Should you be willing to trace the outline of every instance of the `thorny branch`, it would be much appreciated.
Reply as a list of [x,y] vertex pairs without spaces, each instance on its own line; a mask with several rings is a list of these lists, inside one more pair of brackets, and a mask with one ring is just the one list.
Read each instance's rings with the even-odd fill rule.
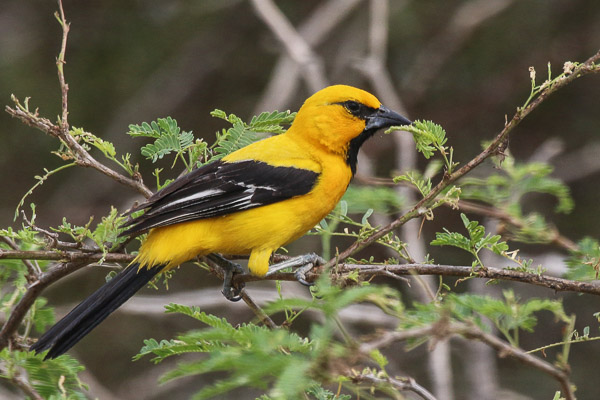
[[406,213],[378,231],[366,239],[355,242],[336,257],[327,263],[326,267],[331,267],[337,262],[342,261],[373,243],[395,229],[400,227],[412,219],[423,216],[429,212],[429,207],[434,204],[438,196],[444,189],[479,165],[488,158],[498,153],[498,150],[521,121],[549,97],[553,93],[569,84],[576,79],[586,75],[600,72],[600,65],[596,64],[600,57],[600,50],[583,63],[575,67],[571,74],[565,76],[553,84],[548,86],[532,101],[525,108],[519,108],[512,118],[505,126],[488,147],[462,167],[451,174],[445,174],[441,181],[424,197]]
[[[466,200],[459,200],[456,205],[459,210],[484,216],[496,219],[507,225],[519,229],[526,228],[525,223],[502,209],[495,207]],[[563,235],[553,226],[544,236],[549,239],[549,243],[568,251],[575,251],[579,249],[579,246],[569,238]],[[354,178],[366,184],[392,187],[399,186],[403,186],[417,192],[417,190],[413,185],[401,182],[395,184],[393,180],[394,179],[360,175],[358,174]],[[448,206],[453,206],[455,205],[444,204]]]
[[69,88],[64,76],[65,54],[70,24],[66,21],[63,8],[62,1],[59,0],[59,11],[56,16],[62,28],[62,36],[61,49],[56,62],[61,92],[61,104],[62,114],[58,126],[49,120],[38,115],[38,109],[31,113],[26,101],[24,106],[13,96],[12,98],[15,103],[15,107],[6,106],[5,109],[7,113],[14,117],[19,119],[27,125],[40,130],[49,135],[57,138],[70,150],[70,155],[79,166],[88,167],[95,169],[120,183],[132,188],[146,197],[150,197],[153,192],[143,184],[141,176],[137,175],[132,179],[118,173],[102,164],[90,155],[69,132],[68,115],[68,92]]

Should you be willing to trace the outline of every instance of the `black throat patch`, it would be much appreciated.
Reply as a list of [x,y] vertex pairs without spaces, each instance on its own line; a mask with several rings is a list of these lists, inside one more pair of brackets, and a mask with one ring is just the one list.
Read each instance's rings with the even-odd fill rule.
[[353,177],[356,173],[357,163],[357,159],[359,150],[365,141],[371,137],[376,133],[377,129],[371,129],[369,130],[365,130],[359,135],[350,141],[346,157],[346,163],[350,166]]
[[[368,139],[374,135],[377,129],[368,129],[370,130],[365,130],[359,135],[350,141],[346,157],[346,161],[351,169],[352,175],[356,174],[358,152],[363,143]],[[349,100],[344,102],[336,103],[342,106],[351,114],[356,117],[366,121],[370,116],[377,112],[376,108],[369,107],[356,101]]]

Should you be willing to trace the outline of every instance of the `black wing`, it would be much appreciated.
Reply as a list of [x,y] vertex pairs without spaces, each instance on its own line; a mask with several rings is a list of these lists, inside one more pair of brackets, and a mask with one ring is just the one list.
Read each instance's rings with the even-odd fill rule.
[[308,193],[316,183],[319,175],[317,172],[298,168],[273,166],[263,162],[251,160],[232,162],[225,162],[220,160],[203,166],[176,180],[131,211],[145,210],[144,214],[127,222],[124,226],[129,228],[120,235],[135,235],[140,234],[152,228],[188,221],[224,215],[273,203]]

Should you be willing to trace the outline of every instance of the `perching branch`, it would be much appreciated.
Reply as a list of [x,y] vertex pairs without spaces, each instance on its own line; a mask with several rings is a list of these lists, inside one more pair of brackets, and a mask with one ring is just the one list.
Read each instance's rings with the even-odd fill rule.
[[[359,277],[364,280],[379,276],[389,277],[391,275],[399,276],[420,275],[433,275],[513,281],[540,286],[557,291],[569,291],[596,295],[600,295],[600,284],[593,282],[586,282],[576,281],[544,275],[513,270],[488,267],[475,270],[470,266],[462,266],[427,264],[362,265],[358,264],[338,264],[332,272],[337,279],[344,279],[346,275],[358,271]],[[293,273],[276,273],[264,278],[257,277],[247,274],[236,276],[234,281],[247,282],[267,279],[292,281],[296,280]],[[315,272],[307,275],[308,281],[313,281],[318,277]]]
[[[332,272],[335,278],[344,279],[345,275],[358,271],[360,278],[366,280],[379,276],[396,278],[413,275],[433,275],[513,281],[545,287],[557,291],[566,291],[596,295],[600,295],[600,284],[595,282],[582,282],[540,274],[490,267],[474,269],[470,266],[464,266],[414,263],[408,264],[381,264],[369,265],[341,263]],[[93,253],[82,251],[37,250],[33,251],[15,250],[6,250],[0,249],[0,259],[47,260],[88,263],[99,261],[129,263],[134,259],[135,255],[120,253]],[[248,274],[236,275],[234,279],[236,283],[270,280],[296,281],[293,273],[280,272],[264,277],[259,277]],[[314,269],[307,277],[309,281],[314,281],[318,276]],[[57,269],[56,267],[41,275],[44,276]],[[210,272],[217,276],[219,272],[215,268]],[[319,268],[320,272],[324,268]]]

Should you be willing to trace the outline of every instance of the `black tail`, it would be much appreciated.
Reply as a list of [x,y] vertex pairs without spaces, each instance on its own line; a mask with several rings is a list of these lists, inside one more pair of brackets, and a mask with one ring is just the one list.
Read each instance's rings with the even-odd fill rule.
[[139,264],[135,263],[129,266],[87,298],[62,319],[47,331],[30,349],[38,353],[50,348],[45,359],[58,357],[68,350],[145,285],[158,273],[163,269],[164,265],[159,265],[152,268],[142,268],[138,270]]

